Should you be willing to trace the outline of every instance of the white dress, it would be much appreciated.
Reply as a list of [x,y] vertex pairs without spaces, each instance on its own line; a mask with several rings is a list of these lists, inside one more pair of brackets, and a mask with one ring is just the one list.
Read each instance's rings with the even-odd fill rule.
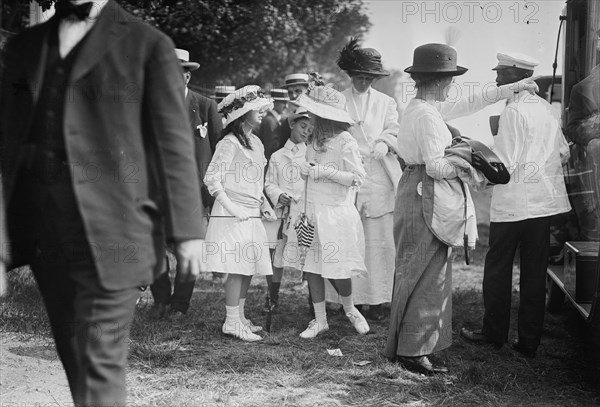
[[[349,131],[357,141],[366,173],[366,178],[358,193],[356,205],[360,213],[365,235],[365,261],[368,271],[367,278],[352,278],[352,295],[355,304],[365,304],[376,305],[391,301],[395,261],[395,249],[393,237],[393,214],[395,198],[395,190],[401,174],[400,164],[396,161],[396,174],[390,173],[383,160],[376,160],[371,153],[374,145],[380,141],[388,145],[391,161],[396,160],[393,152],[397,143],[396,137],[399,130],[397,106],[394,99],[372,88],[362,94],[358,94],[351,88],[343,92],[347,102],[347,109],[352,118],[357,122]],[[331,284],[326,283],[326,301],[341,303],[341,298]]]
[[[359,214],[354,205],[355,192],[353,188],[327,179],[314,180],[309,177],[306,189],[307,199],[306,212],[308,217],[315,226],[315,237],[307,253],[304,266],[302,268],[297,238],[293,226],[297,219],[292,219],[287,233],[288,239],[284,253],[284,266],[298,269],[320,275],[324,278],[343,279],[366,274],[366,268],[364,262],[365,245],[363,229]],[[356,141],[348,132],[342,132],[326,142],[323,151],[317,151],[314,144],[307,145],[306,161],[335,168],[336,173],[353,176],[355,183],[360,186],[365,176]],[[302,210],[303,202],[299,205]]]
[[219,142],[205,176],[204,181],[210,193],[214,196],[220,191],[224,191],[231,201],[250,211],[253,217],[243,222],[236,219],[216,200],[211,213],[205,241],[205,254],[209,271],[246,275],[271,275],[272,271],[267,234],[260,218],[261,214],[260,206],[263,202],[264,168],[266,164],[263,145],[258,137],[251,133],[249,139],[252,150],[243,147],[233,134],[228,134]]

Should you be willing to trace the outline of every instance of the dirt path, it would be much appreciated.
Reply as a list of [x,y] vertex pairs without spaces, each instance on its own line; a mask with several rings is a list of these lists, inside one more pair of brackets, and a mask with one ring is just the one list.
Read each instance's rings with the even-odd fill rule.
[[0,406],[8,406],[16,405],[20,407],[37,406],[70,405],[72,402],[66,378],[52,342],[37,339],[25,341],[10,333],[2,333],[0,339]]

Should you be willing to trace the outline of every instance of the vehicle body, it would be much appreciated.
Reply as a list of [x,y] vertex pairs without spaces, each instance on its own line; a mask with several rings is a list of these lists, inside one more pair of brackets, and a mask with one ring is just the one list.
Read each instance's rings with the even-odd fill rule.
[[[596,138],[584,144],[574,137],[572,127],[565,132],[571,143],[571,157],[564,171],[570,201],[574,209],[570,216],[574,221],[570,224],[577,233],[566,231],[568,222],[562,223],[563,235],[567,236],[561,258],[548,267],[548,311],[560,309],[566,298],[598,334],[596,339],[600,345],[600,266],[597,261],[600,248],[598,233],[600,229],[600,196],[599,189],[600,167],[600,139]],[[573,105],[571,97],[574,86],[588,76],[600,62],[600,58],[598,34],[600,29],[600,0],[568,0],[560,20],[564,27],[562,39],[563,72],[559,87],[554,86],[554,91],[547,92],[547,86],[540,86],[540,90],[547,93],[547,100],[557,100],[559,94],[562,126],[565,130],[573,113],[568,107]],[[585,200],[588,209],[587,214],[582,214],[582,204]],[[584,229],[593,231],[590,233],[583,233]],[[600,82],[594,85],[600,87]]]

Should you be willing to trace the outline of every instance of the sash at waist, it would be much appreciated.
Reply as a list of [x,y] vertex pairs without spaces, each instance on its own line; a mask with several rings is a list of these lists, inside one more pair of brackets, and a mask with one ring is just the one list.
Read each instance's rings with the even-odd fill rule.
[[258,208],[262,205],[262,200],[255,197],[249,194],[239,192],[227,189],[225,191],[230,200],[235,203],[243,206],[249,208]]

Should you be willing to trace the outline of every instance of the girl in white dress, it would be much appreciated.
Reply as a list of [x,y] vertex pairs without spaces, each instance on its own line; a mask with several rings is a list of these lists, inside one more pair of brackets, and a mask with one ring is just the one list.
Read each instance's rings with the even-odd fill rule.
[[345,98],[341,93],[328,86],[316,86],[306,95],[300,96],[295,103],[309,111],[314,129],[307,146],[306,162],[301,165],[302,176],[307,178],[305,211],[309,219],[315,226],[315,236],[302,264],[297,237],[292,228],[288,232],[288,241],[284,257],[284,265],[303,270],[306,274],[314,308],[315,319],[310,322],[308,328],[299,335],[303,338],[312,338],[329,329],[327,321],[325,305],[325,279],[329,279],[339,292],[346,314],[359,334],[365,334],[370,330],[367,322],[353,304],[351,276],[365,275],[366,269],[364,262],[364,234],[359,214],[354,205],[354,187],[360,186],[365,175],[356,141],[347,130],[353,122],[345,109]]
[[275,218],[263,195],[264,171],[266,163],[263,146],[258,137],[252,133],[252,129],[260,124],[263,113],[272,106],[271,100],[263,95],[260,86],[249,85],[227,96],[219,105],[219,110],[226,118],[222,139],[218,143],[214,154],[205,176],[204,181],[209,191],[215,198],[206,237],[206,254],[208,270],[228,274],[225,284],[226,302],[226,320],[222,328],[223,333],[251,342],[261,340],[261,336],[255,334],[263,328],[254,325],[245,316],[244,308],[247,291],[253,275],[272,275],[266,232],[261,220],[261,214],[268,218]]

